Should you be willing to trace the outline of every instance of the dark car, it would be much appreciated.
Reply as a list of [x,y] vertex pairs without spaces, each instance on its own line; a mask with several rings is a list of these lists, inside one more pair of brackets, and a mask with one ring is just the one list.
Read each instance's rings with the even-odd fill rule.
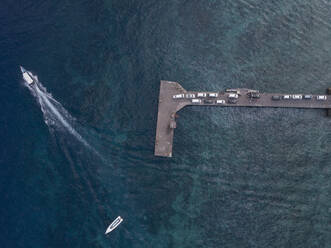
[[308,100],[312,99],[314,97],[311,95],[303,95],[303,99]]
[[213,104],[214,102],[214,101],[209,99],[205,99],[204,102],[204,103],[209,104]]
[[235,98],[228,98],[228,103],[233,104],[237,103],[238,100]]
[[249,92],[248,95],[250,98],[255,98],[256,99],[260,98],[260,93],[258,92]]
[[281,98],[281,97],[277,95],[273,95],[275,96],[272,96],[272,100],[280,100]]

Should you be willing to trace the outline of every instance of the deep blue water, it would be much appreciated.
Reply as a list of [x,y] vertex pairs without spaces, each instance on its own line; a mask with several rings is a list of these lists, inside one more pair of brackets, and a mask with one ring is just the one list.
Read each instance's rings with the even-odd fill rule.
[[[321,110],[218,108],[186,108],[181,111],[175,136],[173,158],[168,159],[153,157],[159,85],[160,80],[178,81],[187,90],[218,90],[237,87],[253,88],[268,92],[323,93],[331,84],[331,2],[327,0],[262,1],[258,0],[180,1],[97,0],[93,1],[3,0],[0,4],[0,167],[0,247],[175,247],[296,247],[331,247],[331,119]],[[73,126],[80,134],[102,157],[98,156],[67,131],[47,126],[37,100],[22,83],[18,65],[22,65],[37,75],[42,83],[53,96],[75,119]],[[123,223],[108,236],[104,235],[105,228],[119,215],[124,218]]]

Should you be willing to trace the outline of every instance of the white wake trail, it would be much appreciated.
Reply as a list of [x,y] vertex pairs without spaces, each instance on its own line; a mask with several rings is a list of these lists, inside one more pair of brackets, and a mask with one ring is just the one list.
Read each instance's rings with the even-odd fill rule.
[[102,158],[100,154],[92,147],[89,144],[75,129],[70,123],[73,123],[75,120],[65,109],[60,103],[53,98],[51,94],[47,92],[45,87],[38,81],[32,85],[25,84],[31,92],[37,99],[40,105],[43,114],[44,120],[47,125],[51,131],[57,130],[61,131],[65,130],[69,132],[73,136],[86,147]]
[[[69,132],[85,145],[89,147],[91,146],[77,133],[77,132],[64,118],[54,106],[48,99],[49,96],[48,96],[39,89],[38,86],[35,86],[36,92],[37,92],[37,96],[40,96],[39,103],[44,106],[43,102],[46,105],[55,116]],[[47,116],[46,108],[42,108],[46,111],[43,111],[45,116]]]

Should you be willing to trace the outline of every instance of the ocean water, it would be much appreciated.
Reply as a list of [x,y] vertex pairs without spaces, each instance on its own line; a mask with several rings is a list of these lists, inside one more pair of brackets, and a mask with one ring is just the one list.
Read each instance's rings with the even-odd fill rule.
[[[3,0],[0,4],[0,140],[0,247],[34,247],[169,247],[173,248],[198,247],[232,248],[243,247],[269,247],[312,248],[331,247],[331,120],[320,110],[187,107],[179,112],[178,126],[175,132],[173,159],[153,157],[159,86],[160,80],[178,81],[187,90],[218,90],[237,87],[253,88],[268,92],[324,93],[326,88],[331,86],[331,2],[327,0],[262,1],[258,0],[180,1],[97,0],[93,1]],[[45,99],[34,95],[22,82],[19,64],[37,75],[54,108],[46,104]],[[124,222],[108,236],[104,235],[106,228],[118,215],[123,216]],[[68,124],[63,124],[56,111]]]

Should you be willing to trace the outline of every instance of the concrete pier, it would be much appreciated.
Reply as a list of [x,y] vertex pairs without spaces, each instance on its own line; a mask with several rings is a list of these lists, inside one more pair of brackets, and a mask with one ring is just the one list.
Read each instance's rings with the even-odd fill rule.
[[[174,131],[176,127],[176,112],[188,105],[207,106],[232,107],[264,107],[287,108],[305,108],[326,109],[330,114],[331,104],[331,95],[327,95],[327,100],[318,100],[317,95],[308,94],[312,99],[292,99],[293,94],[261,93],[248,89],[235,89],[218,92],[201,92],[206,94],[200,97],[197,96],[198,92],[190,91],[185,90],[179,83],[167,81],[161,81],[160,88],[156,134],[155,145],[155,156],[172,157],[172,151]],[[231,99],[231,95],[233,93],[238,95],[238,99]],[[185,96],[174,99],[173,96],[183,94]],[[284,99],[288,95],[292,97],[289,99]],[[198,99],[194,104],[192,99]],[[259,97],[253,97],[255,93]],[[276,95],[279,99],[273,99]],[[298,96],[303,96],[303,94],[298,94]],[[330,94],[331,90],[330,88],[328,92]],[[216,93],[216,96],[212,94]]]

